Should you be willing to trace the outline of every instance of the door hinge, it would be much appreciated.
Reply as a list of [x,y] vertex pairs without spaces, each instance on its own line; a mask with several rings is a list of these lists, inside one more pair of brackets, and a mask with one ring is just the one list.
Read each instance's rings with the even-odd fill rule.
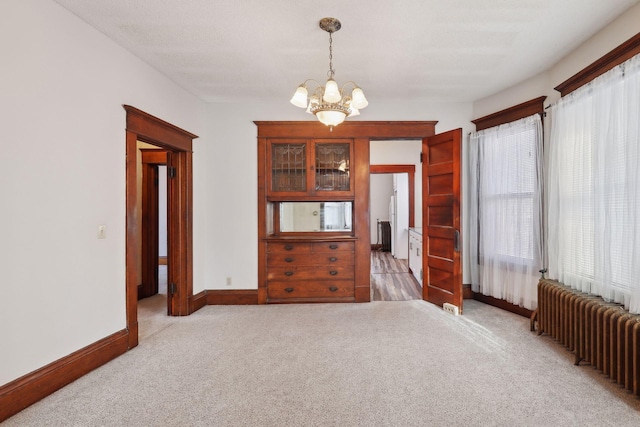
[[177,293],[177,285],[174,283],[170,283],[168,287],[169,294],[172,295],[176,293]]
[[171,166],[168,166],[167,169],[167,173],[169,178],[175,178],[176,176],[176,168]]
[[420,155],[420,163],[423,163],[423,152],[421,152]]

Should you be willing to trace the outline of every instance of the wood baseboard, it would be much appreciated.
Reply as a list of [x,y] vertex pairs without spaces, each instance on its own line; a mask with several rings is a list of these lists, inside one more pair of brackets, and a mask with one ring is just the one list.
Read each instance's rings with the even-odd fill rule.
[[472,299],[474,298],[474,294],[471,288],[471,284],[463,284],[463,299]]
[[190,299],[190,314],[191,314],[200,309],[206,305],[207,305],[207,292],[208,291],[204,290],[195,295],[193,295]]
[[38,401],[95,369],[114,359],[128,350],[129,331],[122,330],[109,336],[54,362],[0,387],[0,423]]
[[258,304],[258,289],[254,290],[206,290],[206,305],[251,305]]
[[524,317],[531,318],[533,312],[523,307],[518,306],[503,300],[481,294],[482,293],[473,292],[473,299],[498,308],[520,315]]

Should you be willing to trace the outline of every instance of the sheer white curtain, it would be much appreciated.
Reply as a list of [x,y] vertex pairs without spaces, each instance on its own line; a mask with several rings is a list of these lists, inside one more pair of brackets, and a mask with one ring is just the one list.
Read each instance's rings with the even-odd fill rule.
[[472,133],[470,139],[471,188],[470,230],[472,290],[530,309],[537,308],[537,284],[542,266],[542,204],[542,123],[538,114],[514,122]]
[[605,299],[622,303],[633,313],[640,313],[640,56],[636,56],[558,101],[552,108],[552,122],[549,155],[549,198],[548,217],[549,276],[574,288],[601,296]]

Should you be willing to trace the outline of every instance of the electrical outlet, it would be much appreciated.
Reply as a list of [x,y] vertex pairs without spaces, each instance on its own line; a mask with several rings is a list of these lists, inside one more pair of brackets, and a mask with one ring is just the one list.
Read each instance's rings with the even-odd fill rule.
[[444,303],[443,306],[443,310],[454,315],[459,315],[459,307],[449,303]]
[[231,286],[232,284],[232,279],[231,277],[227,277],[226,280],[226,286]]

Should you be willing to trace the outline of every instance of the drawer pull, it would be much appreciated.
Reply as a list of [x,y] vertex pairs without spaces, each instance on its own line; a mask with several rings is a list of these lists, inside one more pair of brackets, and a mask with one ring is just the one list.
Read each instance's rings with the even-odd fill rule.
[[284,249],[290,251],[288,250],[292,250],[294,249],[294,245],[286,244],[288,245],[285,245]]
[[334,262],[338,260],[337,259],[336,257],[330,257],[329,260],[330,262]]
[[330,275],[334,276],[338,274],[338,271],[333,270],[329,272],[330,274]]
[[289,263],[294,261],[294,258],[290,257],[286,257],[288,258],[285,258],[285,262]]
[[336,244],[332,244],[328,247],[331,249],[337,249],[338,247],[338,245]]
[[295,273],[292,271],[286,271],[284,274],[287,276],[291,276]]
[[338,291],[338,287],[331,286],[330,288],[329,286],[329,290],[332,292],[334,292]]
[[294,291],[294,288],[289,287],[284,289],[287,293],[290,293]]

